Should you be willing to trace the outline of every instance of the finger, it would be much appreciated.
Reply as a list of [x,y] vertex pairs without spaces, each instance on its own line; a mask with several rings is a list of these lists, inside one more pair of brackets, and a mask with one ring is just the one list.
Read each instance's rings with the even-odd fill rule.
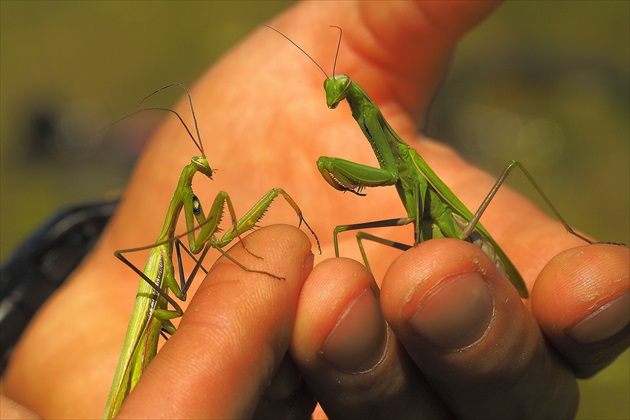
[[534,318],[522,303],[516,290],[477,247],[463,241],[448,239],[438,239],[423,243],[404,254],[393,263],[383,281],[381,302],[385,317],[411,357],[457,417],[532,418],[564,418],[574,415],[578,401],[577,385],[572,372],[546,344]]
[[327,415],[332,418],[399,418],[422,414],[429,417],[444,417],[447,413],[440,402],[401,348],[386,325],[379,307],[379,291],[370,273],[358,262],[343,258],[336,258],[319,263],[310,274],[301,293],[291,347],[291,353],[304,374],[307,382]]
[[[280,280],[269,275],[247,272],[223,257],[218,260],[199,289],[184,316],[178,330],[169,340],[151,364],[121,409],[120,417],[203,418],[244,418],[252,416],[260,400],[287,352],[300,289],[313,263],[308,237],[291,226],[280,225],[262,229],[250,235],[231,249],[228,254],[250,269],[263,270],[285,278]],[[314,406],[313,400],[304,405],[304,399],[299,399],[303,405],[291,408],[307,416]],[[280,397],[290,403],[293,392],[301,390],[296,381],[297,389],[287,389]],[[256,258],[252,253],[263,258]]]
[[4,396],[5,395],[0,395],[0,418],[7,419],[36,419],[41,418],[40,416],[31,410]]
[[304,380],[302,375],[292,358],[287,353],[282,361],[269,385],[265,390],[262,398],[260,399],[253,418],[267,419],[280,418],[284,419],[297,418],[306,418],[310,417],[316,406],[316,399]]
[[574,370],[579,377],[591,376],[609,364],[620,354],[628,348],[630,335],[629,250],[625,246],[597,244],[584,246],[565,251],[549,262],[540,274],[532,291],[532,311],[546,336],[560,352],[564,358],[572,364]]

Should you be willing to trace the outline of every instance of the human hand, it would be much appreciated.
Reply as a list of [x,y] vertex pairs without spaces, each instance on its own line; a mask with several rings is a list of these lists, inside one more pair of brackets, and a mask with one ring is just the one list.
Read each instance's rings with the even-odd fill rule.
[[[373,280],[357,264],[341,259],[319,265],[309,278],[297,307],[298,292],[309,265],[302,236],[276,233],[248,246],[288,280],[282,291],[275,282],[219,265],[202,288],[229,287],[218,302],[213,294],[199,293],[190,305],[212,311],[206,327],[195,321],[197,310],[189,311],[181,329],[160,352],[123,409],[122,415],[195,415],[239,417],[251,414],[287,349],[292,317],[296,315],[292,350],[318,399],[332,415],[367,406],[389,413],[404,406],[432,413],[464,413],[471,401],[449,399],[450,393],[460,391],[449,381],[458,376],[479,393],[508,375],[532,368],[530,379],[544,377],[551,385],[568,385],[568,390],[549,410],[575,409],[575,375],[566,367],[577,352],[575,345],[554,358],[554,347],[543,342],[537,323],[546,327],[562,317],[543,299],[543,309],[536,310],[536,288],[532,294],[533,315],[524,309],[508,282],[489,271],[484,278],[498,303],[503,296],[513,297],[495,313],[491,329],[458,361],[450,354],[419,348],[405,329],[405,320],[391,317],[401,289],[430,263],[429,255],[443,258],[442,253],[428,251],[426,247],[439,247],[443,241],[428,242],[402,255],[385,276],[382,295],[383,312],[406,349],[391,339],[384,362],[365,375],[349,375],[330,368],[317,352],[344,307]],[[320,73],[289,44],[263,27],[203,76],[192,92],[209,161],[220,169],[213,182],[195,186],[197,194],[205,203],[221,189],[230,193],[239,215],[269,188],[281,186],[294,196],[323,243],[324,255],[331,255],[331,231],[335,225],[400,216],[402,210],[392,189],[373,190],[367,198],[343,196],[321,180],[314,164],[319,155],[339,156],[361,162],[373,162],[373,154],[348,112],[326,110]],[[21,346],[7,378],[8,393],[45,416],[95,417],[101,414],[139,280],[125,267],[112,262],[112,250],[154,242],[179,173],[195,151],[185,140],[178,122],[171,120],[165,125],[145,152],[119,211],[92,257],[39,315]],[[415,137],[415,129],[447,66],[457,38],[491,9],[483,3],[341,3],[301,3],[271,24],[295,39],[316,59],[330,60],[338,35],[327,26],[334,23],[345,29],[338,71],[348,73],[367,90],[399,134],[417,150],[464,202],[477,202],[490,188],[493,178],[466,164],[450,148]],[[544,264],[564,249],[581,244],[524,199],[509,190],[498,195],[482,221],[515,262],[531,286]],[[502,412],[532,401],[532,382],[524,381],[506,391]],[[487,367],[488,358],[475,357],[494,344],[505,351],[497,366],[515,366],[508,372],[494,369],[485,377],[473,368]],[[370,257],[378,278],[390,264],[397,252],[385,249]],[[263,223],[295,221],[291,208],[279,204],[268,213]],[[514,346],[523,342],[535,350],[530,359],[515,364]],[[609,298],[627,287],[627,283],[613,281],[602,295]],[[330,395],[330,378],[344,378],[337,400]],[[446,255],[470,256],[465,244],[458,241]],[[505,338],[505,321],[521,320],[520,329]],[[365,326],[376,341],[369,347],[384,348],[373,322]],[[627,275],[627,251],[615,249],[606,258],[624,261]],[[564,326],[581,319],[577,304],[565,301],[573,316]],[[354,238],[346,238],[341,246],[345,256],[355,247]],[[246,322],[247,329],[234,322],[217,329],[216,319]],[[257,304],[243,302],[243,296],[269,296]],[[409,232],[394,231],[391,237],[408,243]],[[433,7],[430,21],[446,24],[429,26],[422,15]],[[284,397],[300,382],[285,381]],[[265,332],[267,340],[246,335],[244,331]],[[579,278],[572,275],[570,291],[579,291]],[[276,375],[276,379],[295,378],[292,372]],[[277,246],[278,234],[292,245]],[[443,369],[445,383],[433,382]],[[227,340],[214,346],[214,334]],[[601,350],[587,350],[584,361]],[[380,391],[394,392],[387,402]],[[591,280],[595,291],[604,280]],[[387,386],[364,389],[370,382]],[[436,388],[428,388],[425,377],[429,377]],[[544,281],[554,291],[557,281]],[[192,330],[202,330],[200,343]],[[608,361],[616,354],[612,351],[603,358]],[[360,399],[349,399],[361,389]],[[342,343],[342,352],[354,350]],[[494,401],[487,397],[486,411]],[[417,355],[431,355],[418,362]],[[184,102],[177,109],[186,113]],[[547,359],[550,366],[539,367]]]
[[[531,309],[523,305],[515,290],[475,246],[456,240],[431,240],[403,254],[388,268],[380,289],[364,267],[349,259],[328,260],[316,266],[306,282],[301,295],[291,352],[321,404],[330,417],[499,417],[558,418],[574,416],[579,401],[576,380],[595,374],[628,347],[628,248],[612,245],[588,245],[566,233],[558,222],[551,220],[510,190],[490,206],[495,208],[483,221],[520,269],[529,284]],[[480,202],[492,185],[492,180],[462,162],[442,146],[417,138],[415,147],[465,202]],[[397,37],[386,33],[378,47],[387,53],[370,55],[369,48],[359,49],[365,62],[381,64],[378,70],[403,84],[405,74],[421,74],[422,69],[413,66],[413,58],[404,66],[406,51],[397,50]],[[379,203],[369,191],[371,218],[341,221],[351,223],[379,220],[403,214],[384,214],[390,207],[385,199]],[[423,109],[422,87],[414,91],[421,101],[406,107],[410,116]],[[400,101],[395,80],[387,79],[391,102]],[[428,35],[418,26],[415,30],[441,47],[439,30]],[[436,27],[452,30],[448,14],[446,20],[428,19]],[[354,76],[373,98],[379,86],[365,87],[367,82]],[[386,237],[408,243],[411,235],[406,231],[407,241],[395,232]],[[353,149],[333,155],[352,160]],[[446,56],[449,50],[432,54],[425,52],[428,57]],[[381,35],[381,28],[368,27],[367,32]],[[350,35],[346,30],[344,43],[353,45]],[[386,251],[375,250],[377,263]],[[414,40],[407,26],[403,25],[411,44]],[[342,250],[350,249],[353,236]]]
[[301,293],[291,353],[326,413],[332,417],[417,417],[568,418],[574,416],[578,402],[577,378],[589,377],[608,364],[628,346],[628,249],[613,245],[589,245],[567,250],[553,259],[539,275],[531,295],[531,312],[521,302],[516,291],[475,246],[455,239],[435,239],[421,244],[398,257],[387,271],[379,292],[373,278],[361,264],[345,258],[327,260],[314,268]]

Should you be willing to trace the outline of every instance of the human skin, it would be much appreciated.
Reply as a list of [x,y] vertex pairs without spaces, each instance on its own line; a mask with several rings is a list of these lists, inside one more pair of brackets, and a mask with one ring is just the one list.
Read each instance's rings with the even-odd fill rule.
[[[526,303],[475,246],[454,240],[431,240],[404,253],[376,247],[369,253],[376,280],[359,264],[348,258],[330,259],[334,225],[403,216],[393,188],[369,190],[367,198],[342,195],[320,179],[314,164],[319,155],[336,156],[359,162],[374,162],[373,154],[344,104],[334,111],[326,110],[321,73],[291,45],[268,29],[261,28],[207,71],[191,90],[209,161],[219,169],[212,182],[195,183],[196,194],[207,204],[219,190],[228,191],[240,215],[271,187],[282,187],[294,197],[322,242],[323,257],[311,255],[309,236],[286,224],[262,229],[244,239],[247,247],[260,261],[237,244],[230,252],[241,263],[285,277],[285,281],[245,272],[222,258],[215,264],[190,303],[176,334],[165,344],[123,406],[120,417],[171,417],[242,418],[256,414],[280,417],[303,417],[311,411],[315,397],[331,417],[391,416],[571,417],[578,405],[576,377],[588,377],[607,365],[628,346],[628,248],[612,245],[589,245],[565,232],[561,225],[509,188],[501,189],[482,220],[522,273],[532,294]],[[113,250],[154,242],[180,172],[196,151],[174,118],[168,119],[145,150],[117,213],[92,255],[40,312],[17,349],[4,381],[4,394],[45,417],[96,417],[101,416],[137,288],[138,277],[112,257]],[[493,10],[497,4],[481,2],[316,2],[298,4],[269,23],[294,39],[317,60],[330,60],[337,36],[330,23],[345,28],[338,68],[363,86],[399,134],[420,153],[464,203],[479,203],[493,184],[495,178],[466,163],[450,148],[416,134],[460,37]],[[296,219],[292,209],[278,201],[263,221],[293,223]],[[357,256],[352,234],[341,239],[342,254]],[[409,231],[400,228],[387,236],[408,243]],[[176,109],[186,115],[188,107],[183,100]]]

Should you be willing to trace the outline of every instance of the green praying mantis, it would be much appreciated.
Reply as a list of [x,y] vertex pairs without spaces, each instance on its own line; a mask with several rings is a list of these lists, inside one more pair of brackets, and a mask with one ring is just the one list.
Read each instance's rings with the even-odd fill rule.
[[[244,270],[264,274],[277,279],[283,278],[269,272],[247,268],[221,249],[241,235],[255,227],[276,197],[282,196],[296,212],[300,226],[303,222],[315,238],[319,248],[319,240],[304,218],[298,205],[283,189],[275,188],[266,193],[241,219],[237,219],[232,202],[227,192],[219,191],[207,216],[203,210],[200,201],[193,192],[192,183],[195,174],[200,173],[211,180],[214,172],[206,159],[190,94],[185,85],[173,84],[159,89],[146,97],[141,103],[158,92],[172,86],[179,86],[186,92],[191,110],[196,131],[196,139],[177,112],[167,108],[143,108],[123,118],[127,118],[135,113],[150,110],[169,111],[177,116],[201,154],[192,158],[191,163],[184,167],[166,215],[164,224],[155,244],[148,246],[114,251],[116,256],[142,278],[112,385],[103,418],[113,418],[118,412],[125,398],[137,383],[145,369],[157,353],[158,340],[161,333],[173,334],[176,330],[171,320],[183,315],[183,309],[168,292],[172,292],[177,299],[184,301],[188,290],[206,254],[210,248],[214,248]],[[123,254],[148,249],[152,250],[142,271],[133,265]],[[189,277],[185,280],[181,256],[182,246],[196,263]],[[231,219],[231,227],[219,238],[215,235],[226,207]],[[187,231],[175,237],[175,231],[182,209],[185,217]],[[174,248],[177,254],[180,282],[176,280],[172,257]],[[186,236],[188,240],[189,250],[185,247],[180,238]],[[168,309],[169,303],[173,309]]]
[[[435,238],[456,238],[468,241],[481,248],[499,270],[505,274],[523,298],[528,298],[528,292],[524,281],[515,266],[486,229],[478,221],[513,168],[519,168],[524,174],[569,233],[589,243],[595,243],[576,232],[571,228],[522,164],[515,160],[509,162],[477,211],[473,214],[457,197],[429,166],[416,150],[410,147],[391,127],[377,106],[369,97],[363,88],[344,74],[335,75],[336,62],[341,42],[341,27],[338,46],[331,76],[307,53],[291,39],[276,29],[265,25],[285,38],[307,56],[325,75],[324,86],[328,108],[335,109],[344,99],[348,102],[353,116],[374,151],[379,164],[378,168],[334,157],[320,157],[317,162],[318,169],[327,183],[337,190],[362,195],[362,191],[368,187],[395,186],[407,213],[406,217],[339,226],[334,229],[334,240],[335,254],[339,257],[338,236],[340,232],[390,226],[414,225],[414,245]],[[360,231],[357,235],[358,245],[366,267],[371,268],[361,240],[369,240],[403,250],[411,249],[409,245],[385,239]]]

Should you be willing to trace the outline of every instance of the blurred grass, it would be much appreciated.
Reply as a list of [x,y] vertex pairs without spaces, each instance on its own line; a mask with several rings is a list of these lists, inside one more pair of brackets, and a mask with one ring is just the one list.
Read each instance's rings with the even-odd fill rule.
[[[128,142],[111,149],[87,151],[74,144],[61,141],[58,126],[76,125],[76,120],[101,113],[119,115],[134,107],[140,95],[171,82],[191,84],[204,69],[257,25],[276,14],[292,2],[1,2],[0,7],[1,54],[0,105],[0,258],[4,259],[33,228],[63,206],[101,199],[107,192],[124,187],[135,157],[147,132],[129,133]],[[510,158],[522,160],[570,223],[600,239],[630,242],[629,188],[629,123],[630,3],[609,1],[585,2],[509,2],[464,40],[457,53],[449,77],[437,98],[428,125],[428,134],[455,145],[467,158],[497,175]],[[583,394],[578,418],[630,418],[628,351],[611,368],[580,384]],[[517,175],[508,182],[540,203],[531,187]]]

